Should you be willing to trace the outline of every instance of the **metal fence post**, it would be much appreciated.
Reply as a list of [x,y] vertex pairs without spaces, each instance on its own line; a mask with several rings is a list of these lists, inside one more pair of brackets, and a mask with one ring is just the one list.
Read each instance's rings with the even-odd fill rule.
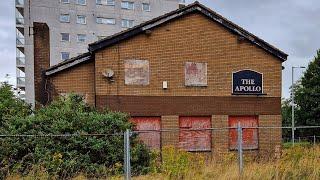
[[242,175],[243,169],[243,149],[242,145],[243,147],[242,141],[243,137],[242,139],[242,128],[240,122],[238,122],[237,128],[238,140],[237,138],[238,144],[238,152],[239,168],[239,174]]
[[130,155],[130,131],[128,128],[125,133],[124,131],[124,166],[125,180],[130,180],[131,178],[131,169],[130,158],[131,160]]
[[313,139],[313,144],[316,145],[316,136],[314,134]]

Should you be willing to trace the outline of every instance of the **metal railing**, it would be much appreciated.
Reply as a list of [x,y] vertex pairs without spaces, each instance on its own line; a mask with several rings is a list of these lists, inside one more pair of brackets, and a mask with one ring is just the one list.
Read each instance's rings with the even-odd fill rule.
[[19,66],[24,66],[25,64],[25,57],[16,57],[16,65]]
[[16,45],[24,45],[25,43],[25,39],[21,37],[17,37],[16,40]]
[[24,25],[24,18],[22,17],[16,17],[16,24],[19,25]]
[[26,96],[25,94],[18,94],[18,98],[19,98],[23,100],[27,97]]
[[24,0],[16,0],[15,3],[16,1],[16,5],[18,5],[23,6],[24,4]]
[[17,77],[17,86],[21,86],[19,87],[24,86],[25,86],[25,77]]

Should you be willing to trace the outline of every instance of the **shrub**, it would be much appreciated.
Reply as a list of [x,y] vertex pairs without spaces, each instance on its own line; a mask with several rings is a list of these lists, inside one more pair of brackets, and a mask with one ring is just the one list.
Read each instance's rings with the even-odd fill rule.
[[32,113],[31,106],[27,104],[23,101],[20,99],[15,97],[14,93],[13,93],[11,85],[10,85],[6,83],[0,83],[0,125],[13,117],[26,117],[26,116],[31,114]]
[[[20,173],[25,176],[34,170],[34,166],[38,166],[44,169],[50,176],[54,176],[59,178],[67,178],[72,177],[80,173],[84,173],[87,177],[100,177],[122,173],[123,165],[123,137],[122,132],[133,127],[126,114],[118,112],[99,112],[85,104],[79,96],[71,95],[65,98],[61,98],[50,105],[34,112],[34,114],[26,117],[17,117],[4,122],[0,127],[0,134],[26,134],[39,135],[39,137],[12,137],[0,138],[0,179],[7,175],[7,172]],[[133,168],[132,172],[138,174],[147,172],[150,161],[149,152],[145,146],[139,143],[136,137],[132,137],[132,159]],[[79,136],[57,137],[44,137],[40,135],[53,134],[106,134],[103,136]]]
[[161,171],[166,174],[171,178],[176,179],[180,179],[184,178],[187,173],[191,171],[195,171],[200,168],[204,166],[204,156],[199,154],[195,154],[178,149],[171,146],[167,146],[169,147],[164,147],[162,153],[162,162]]

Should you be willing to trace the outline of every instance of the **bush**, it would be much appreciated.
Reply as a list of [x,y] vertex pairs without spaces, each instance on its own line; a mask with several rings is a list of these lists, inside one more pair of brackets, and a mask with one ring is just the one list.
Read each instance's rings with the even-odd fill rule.
[[20,99],[15,97],[14,93],[13,93],[11,85],[10,85],[6,83],[0,83],[0,125],[6,121],[14,117],[25,117],[31,114],[32,113],[31,106],[27,104],[23,101]]
[[205,162],[204,161],[204,156],[200,154],[195,154],[178,149],[171,146],[167,146],[169,147],[164,147],[162,153],[162,162],[161,171],[173,179],[183,179],[188,172],[193,171],[200,168],[204,166]]
[[[0,134],[26,134],[39,135],[39,137],[12,137],[0,138],[0,179],[7,175],[7,172],[19,173],[26,175],[33,171],[35,166],[42,167],[51,177],[68,178],[83,173],[89,177],[100,177],[122,173],[123,167],[123,157],[124,153],[122,132],[133,127],[126,114],[118,112],[99,112],[83,103],[82,98],[75,95],[71,95],[65,98],[61,98],[48,106],[35,111],[34,114],[26,117],[16,117],[4,122],[0,127]],[[132,172],[139,174],[147,172],[150,161],[149,152],[145,146],[139,143],[136,137],[132,137],[132,146],[133,168]],[[53,134],[107,134],[104,136],[79,136],[57,137],[44,137],[40,135]]]

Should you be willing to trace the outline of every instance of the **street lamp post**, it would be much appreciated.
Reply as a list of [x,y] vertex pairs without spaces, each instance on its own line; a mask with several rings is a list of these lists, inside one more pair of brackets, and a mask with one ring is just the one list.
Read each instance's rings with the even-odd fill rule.
[[295,95],[294,94],[294,69],[296,68],[300,68],[302,69],[306,67],[302,66],[297,67],[293,66],[292,69],[292,84],[291,88],[292,88],[291,92],[292,104],[292,144],[294,147],[295,139],[294,141],[295,133],[295,128],[294,113],[295,102],[294,99]]

